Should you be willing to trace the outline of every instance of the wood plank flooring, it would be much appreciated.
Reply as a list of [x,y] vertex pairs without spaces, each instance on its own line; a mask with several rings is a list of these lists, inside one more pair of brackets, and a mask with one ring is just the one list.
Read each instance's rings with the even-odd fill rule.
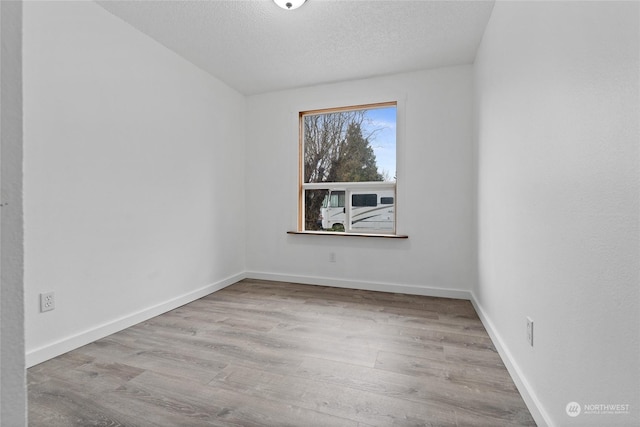
[[207,297],[28,369],[29,426],[372,426],[531,426],[535,424],[473,308],[468,301],[252,280],[244,280]]

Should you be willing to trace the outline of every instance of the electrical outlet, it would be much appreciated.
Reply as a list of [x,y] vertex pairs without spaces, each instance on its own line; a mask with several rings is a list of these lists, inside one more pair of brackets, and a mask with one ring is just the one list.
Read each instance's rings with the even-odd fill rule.
[[335,263],[336,261],[336,256],[335,252],[330,252],[329,257],[329,261]]
[[55,296],[54,292],[50,292],[46,293],[41,293],[40,296],[40,310],[41,312],[45,312],[50,311],[55,309]]
[[534,325],[533,320],[529,317],[527,317],[527,340],[530,346],[533,347],[534,343],[533,338],[534,329]]

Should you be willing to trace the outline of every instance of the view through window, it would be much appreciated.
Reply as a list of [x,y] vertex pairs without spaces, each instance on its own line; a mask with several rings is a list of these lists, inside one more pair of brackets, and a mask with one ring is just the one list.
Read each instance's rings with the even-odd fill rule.
[[395,209],[396,205],[396,102],[300,112],[300,161],[299,230],[304,231],[320,231],[394,234],[396,227]]

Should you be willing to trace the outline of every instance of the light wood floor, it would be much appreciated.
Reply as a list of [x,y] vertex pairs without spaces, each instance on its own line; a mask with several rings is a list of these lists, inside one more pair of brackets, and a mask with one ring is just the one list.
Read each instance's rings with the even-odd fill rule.
[[467,301],[261,281],[245,280],[216,293],[29,369],[29,426],[362,426],[518,426],[535,424],[471,304]]

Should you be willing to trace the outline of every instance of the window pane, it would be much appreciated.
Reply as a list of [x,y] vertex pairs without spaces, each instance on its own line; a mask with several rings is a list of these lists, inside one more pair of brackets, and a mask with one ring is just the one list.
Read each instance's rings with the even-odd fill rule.
[[328,204],[332,207],[345,207],[345,192],[343,191],[332,191],[330,197],[330,204]]
[[327,205],[329,201],[329,190],[305,190],[304,193],[305,220],[304,229],[308,231],[314,231],[322,229],[321,209],[324,209],[322,205]]
[[[351,230],[356,231],[393,232],[395,228],[395,207],[393,203],[393,189],[381,190],[374,193],[358,194],[352,194],[352,204],[350,217],[351,225]],[[382,203],[383,200],[390,203]]]
[[352,207],[357,207],[368,206],[373,207],[377,206],[377,194],[352,194]]
[[383,181],[394,182],[396,173],[396,105],[383,107],[303,115],[303,182],[308,183],[331,182],[368,182]]

